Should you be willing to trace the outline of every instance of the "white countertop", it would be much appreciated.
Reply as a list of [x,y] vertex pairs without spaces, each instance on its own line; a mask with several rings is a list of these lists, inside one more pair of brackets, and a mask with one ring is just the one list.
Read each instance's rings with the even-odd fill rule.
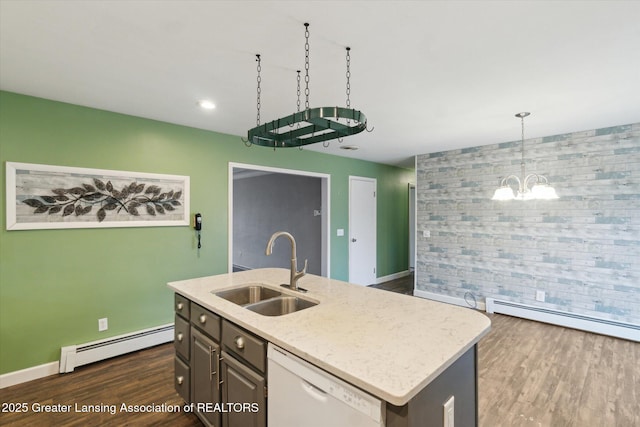
[[278,286],[289,281],[289,269],[256,269],[242,272],[205,277],[167,283],[171,289],[208,309],[340,378],[394,405],[401,407],[490,331],[490,320],[479,311],[401,294],[361,286],[309,274],[298,281],[299,286],[308,289],[309,293],[297,295],[320,303],[316,306],[293,313],[274,317],[260,315],[216,296],[211,293],[250,283],[259,283],[286,293],[293,292]]

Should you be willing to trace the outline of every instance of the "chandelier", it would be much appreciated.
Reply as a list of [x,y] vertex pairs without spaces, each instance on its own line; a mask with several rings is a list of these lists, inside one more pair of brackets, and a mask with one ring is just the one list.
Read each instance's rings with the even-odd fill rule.
[[[547,178],[542,175],[536,174],[532,174],[526,175],[525,167],[524,146],[524,118],[531,114],[528,112],[520,112],[514,116],[521,119],[522,132],[521,149],[521,177],[514,175],[510,175],[502,179],[499,188],[495,190],[492,200],[504,201],[511,200],[531,200],[538,199],[547,200],[559,198],[554,188],[548,182]],[[513,190],[512,185],[517,186],[517,193]]]
[[297,77],[298,111],[290,115],[262,124],[260,123],[261,93],[261,58],[259,54],[256,55],[257,67],[257,109],[256,126],[248,131],[248,138],[243,140],[246,146],[256,145],[276,148],[285,147],[297,147],[301,149],[305,145],[321,142],[327,148],[331,139],[338,139],[341,143],[343,137],[354,135],[361,132],[367,128],[367,119],[363,112],[350,108],[350,47],[346,47],[347,77],[346,91],[347,97],[346,108],[334,106],[330,107],[309,108],[309,24],[305,22],[305,87],[304,91],[306,98],[305,109],[300,112],[300,70]]

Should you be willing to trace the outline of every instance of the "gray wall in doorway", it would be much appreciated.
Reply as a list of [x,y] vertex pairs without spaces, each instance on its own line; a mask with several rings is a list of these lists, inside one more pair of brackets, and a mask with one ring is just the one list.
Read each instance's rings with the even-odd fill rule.
[[267,173],[256,171],[241,170],[241,174],[234,174],[233,197],[233,267],[250,268],[280,267],[290,268],[291,246],[287,238],[281,237],[276,240],[271,257],[265,255],[266,244],[273,233],[279,231],[287,231],[293,235],[297,244],[298,269],[302,269],[305,259],[308,259],[308,273],[321,275],[321,237],[322,216],[314,215],[314,211],[321,211],[321,178],[278,173]]

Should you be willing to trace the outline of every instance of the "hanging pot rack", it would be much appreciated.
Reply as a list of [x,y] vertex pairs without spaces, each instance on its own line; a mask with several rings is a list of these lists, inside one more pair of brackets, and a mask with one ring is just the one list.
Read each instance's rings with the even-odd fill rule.
[[309,24],[305,22],[305,94],[306,98],[305,109],[300,112],[300,71],[297,71],[298,91],[298,112],[263,124],[260,123],[261,94],[261,56],[256,54],[257,68],[257,107],[256,126],[248,131],[248,138],[243,140],[247,146],[256,145],[276,148],[299,147],[320,142],[327,148],[330,140],[337,139],[341,142],[344,137],[357,134],[365,130],[372,132],[367,127],[367,119],[365,114],[358,110],[351,108],[350,93],[350,47],[346,48],[347,71],[346,75],[347,79],[346,92],[347,97],[346,108],[337,106],[313,108],[309,108]]

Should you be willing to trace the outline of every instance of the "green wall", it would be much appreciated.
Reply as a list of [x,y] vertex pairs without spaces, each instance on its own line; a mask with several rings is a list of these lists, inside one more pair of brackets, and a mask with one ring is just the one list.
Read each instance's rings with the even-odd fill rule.
[[[348,280],[347,237],[335,237],[336,228],[348,229],[348,175],[376,178],[378,183],[378,277],[406,270],[408,263],[408,182],[413,180],[413,171],[379,164],[297,149],[272,150],[259,147],[246,148],[238,137],[0,91],[0,160],[4,166],[7,161],[191,176],[191,211],[201,212],[206,222],[202,234],[202,248],[199,254],[191,227],[161,227],[6,231],[6,200],[2,196],[0,243],[0,374],[59,360],[61,346],[78,344],[172,322],[172,296],[166,282],[227,272],[228,202],[228,162],[238,162],[331,174],[331,277],[342,280]],[[109,331],[97,332],[97,318],[109,317]],[[5,172],[0,177],[0,189],[5,190]]]

